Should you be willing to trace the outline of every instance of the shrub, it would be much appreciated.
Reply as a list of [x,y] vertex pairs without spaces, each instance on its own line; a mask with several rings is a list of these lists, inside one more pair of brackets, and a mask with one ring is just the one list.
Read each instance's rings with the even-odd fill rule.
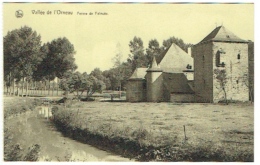
[[40,145],[36,144],[31,147],[29,147],[27,153],[20,144],[13,144],[12,140],[12,136],[13,136],[11,133],[10,128],[5,128],[4,131],[4,161],[37,161],[39,156],[40,149]]

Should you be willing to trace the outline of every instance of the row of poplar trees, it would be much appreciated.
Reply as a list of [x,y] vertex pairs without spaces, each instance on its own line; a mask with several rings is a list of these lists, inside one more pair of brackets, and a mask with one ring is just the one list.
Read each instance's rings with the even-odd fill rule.
[[5,35],[3,41],[4,51],[4,84],[8,94],[12,94],[26,96],[28,95],[28,87],[35,89],[40,84],[46,88],[47,83],[50,87],[50,82],[56,78],[62,78],[64,74],[68,71],[73,71],[77,68],[74,56],[75,52],[74,47],[66,37],[54,39],[50,42],[44,43],[42,45],[41,37],[38,33],[27,26],[26,26],[8,32],[6,36]]

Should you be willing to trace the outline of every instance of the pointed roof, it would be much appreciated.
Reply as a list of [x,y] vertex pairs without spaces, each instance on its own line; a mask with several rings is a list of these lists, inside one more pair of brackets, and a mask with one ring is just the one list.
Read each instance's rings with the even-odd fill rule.
[[226,42],[244,42],[246,43],[247,41],[240,38],[230,31],[223,26],[218,26],[220,27],[217,27],[209,34],[200,42],[198,43],[203,43],[208,41],[212,41],[221,42],[221,41]]
[[158,64],[157,63],[155,57],[153,57],[152,65],[150,67],[147,71],[147,72],[150,71],[161,72],[162,70]]
[[129,79],[129,80],[140,79],[145,79],[146,72],[148,68],[136,68],[132,75]]
[[157,61],[161,68],[164,72],[180,73],[184,70],[185,70],[188,64],[192,66],[193,66],[193,59],[189,54],[184,51],[178,46],[174,43],[172,43],[172,44],[162,55],[157,58]]

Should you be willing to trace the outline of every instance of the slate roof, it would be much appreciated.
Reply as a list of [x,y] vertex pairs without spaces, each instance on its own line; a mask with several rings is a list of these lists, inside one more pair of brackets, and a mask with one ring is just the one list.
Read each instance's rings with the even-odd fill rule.
[[154,56],[153,59],[151,66],[147,71],[147,72],[151,71],[160,72],[163,70],[159,67],[161,66],[158,66],[156,60]]
[[186,69],[187,64],[194,66],[193,65],[193,59],[189,54],[184,51],[178,46],[174,43],[167,49],[166,49],[164,53],[160,55],[157,59],[157,62],[161,69],[165,72],[181,73],[182,71]]
[[136,68],[136,69],[132,75],[129,79],[129,80],[140,79],[145,79],[146,72],[148,68]]
[[169,91],[171,93],[194,93],[194,92],[188,84],[188,81],[186,77],[183,73],[163,73],[163,84],[167,91]]
[[243,42],[247,43],[247,41],[240,38],[230,31],[223,26],[218,26],[220,27],[217,27],[210,33],[201,41],[198,43],[202,43],[210,41],[222,42],[220,41],[227,42]]

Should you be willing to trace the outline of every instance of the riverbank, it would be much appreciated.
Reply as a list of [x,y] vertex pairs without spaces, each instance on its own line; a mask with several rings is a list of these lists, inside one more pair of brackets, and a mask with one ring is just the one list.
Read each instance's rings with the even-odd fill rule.
[[[4,158],[5,161],[99,161],[112,161],[114,162],[121,161],[119,162],[132,161],[128,159],[121,157],[79,142],[63,136],[50,121],[46,119],[42,113],[42,107],[35,103],[37,107],[32,108],[32,110],[27,111],[23,110],[26,105],[29,105],[35,101],[34,98],[23,98],[15,97],[13,98],[9,97],[6,99],[5,97],[4,103],[5,111],[14,109],[15,107],[15,112],[20,112],[16,115],[13,113],[7,113],[12,115],[6,116],[4,126],[5,127],[4,142],[5,145],[4,150],[5,153]],[[21,112],[25,111],[25,113],[20,113],[21,110]]]
[[252,162],[254,159],[254,122],[253,105],[247,104],[216,105],[210,104],[183,104],[161,103],[123,103],[101,102],[81,102],[76,103],[65,109],[61,106],[58,106],[53,109],[54,113],[53,121],[57,127],[64,135],[85,143],[128,157],[136,159],[140,161],[233,161]]

